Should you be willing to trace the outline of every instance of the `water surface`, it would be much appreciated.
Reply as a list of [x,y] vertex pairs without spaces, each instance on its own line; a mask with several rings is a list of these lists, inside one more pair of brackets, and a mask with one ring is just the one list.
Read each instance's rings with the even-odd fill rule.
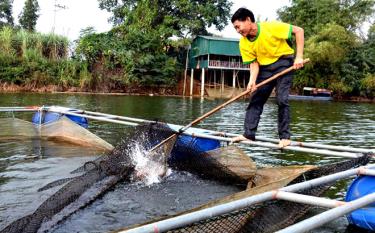
[[[121,184],[90,206],[74,215],[56,229],[55,232],[85,232],[114,230],[124,226],[166,214],[170,214],[238,191],[237,187],[221,185],[215,182],[202,180],[188,173],[175,172],[163,182],[152,186],[144,186],[137,184]],[[15,219],[32,212],[57,189],[53,189],[38,194],[36,190],[51,181],[65,177],[71,176],[70,172],[85,162],[100,155],[94,151],[67,145],[29,140],[0,141],[0,229]],[[211,100],[194,98],[104,95],[59,94],[0,94],[0,106],[58,105],[138,118],[161,121],[183,125],[202,115],[223,102],[223,100]],[[375,149],[375,104],[363,103],[323,102],[307,101],[291,101],[293,140]],[[283,152],[272,149],[248,146],[240,146],[261,166],[280,166],[296,164],[325,164],[340,160],[336,158],[293,152]],[[243,121],[247,102],[243,100],[234,103],[203,121],[198,126],[203,128],[234,133],[242,133]],[[115,145],[126,131],[132,130],[133,127],[90,121],[89,130],[111,143]],[[258,135],[277,139],[277,105],[271,100],[266,104],[258,130]],[[346,218],[341,218],[325,226],[313,231],[315,232],[345,232],[347,224]],[[330,189],[329,197],[339,199],[344,198],[347,182],[343,181]],[[32,115],[15,113],[17,117],[29,120]],[[2,114],[2,116],[12,116],[12,114]]]

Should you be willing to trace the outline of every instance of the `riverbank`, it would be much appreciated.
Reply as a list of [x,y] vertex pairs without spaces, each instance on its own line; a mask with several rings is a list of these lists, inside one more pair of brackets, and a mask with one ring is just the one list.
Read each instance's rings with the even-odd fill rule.
[[5,93],[18,93],[22,92],[35,93],[69,93],[92,94],[104,94],[127,95],[147,95],[174,96],[174,95],[178,96],[178,89],[172,86],[170,87],[163,86],[159,87],[145,87],[135,86],[129,87],[125,89],[101,90],[88,90],[87,88],[71,87],[63,87],[56,85],[48,85],[39,87],[28,85],[23,86],[12,84],[2,83],[0,86],[0,92]]
[[[183,97],[182,92],[180,85],[168,87],[163,86],[161,87],[143,87],[135,86],[120,90],[90,90],[90,91],[85,88],[73,87],[63,87],[55,85],[48,85],[40,87],[29,85],[22,86],[13,84],[2,83],[0,86],[0,92],[5,93],[23,93],[21,92],[30,93],[55,93],[78,94],[91,94],[116,95],[153,96],[170,96]],[[333,96],[334,101],[343,102],[354,102],[371,103],[375,103],[375,98],[368,98],[357,96],[346,97],[340,96]],[[192,97],[199,97],[201,96],[196,94]]]

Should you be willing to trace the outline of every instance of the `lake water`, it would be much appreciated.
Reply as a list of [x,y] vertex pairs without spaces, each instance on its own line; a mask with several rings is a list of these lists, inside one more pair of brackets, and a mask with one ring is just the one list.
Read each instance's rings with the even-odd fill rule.
[[[170,214],[179,211],[181,207],[190,208],[197,204],[203,203],[239,191],[234,187],[221,185],[217,183],[199,179],[187,173],[175,172],[163,182],[150,187],[137,184],[127,185],[120,185],[90,206],[74,215],[57,228],[54,232],[85,232],[114,230],[133,223],[150,219],[163,213]],[[69,172],[98,155],[96,151],[89,148],[84,149],[68,145],[62,145],[51,142],[36,142],[32,140],[8,141],[0,142],[0,229],[16,219],[32,212],[57,189],[39,193],[35,191],[51,181],[69,176]],[[58,105],[151,120],[156,120],[182,125],[190,122],[223,102],[223,100],[213,100],[193,98],[136,96],[110,95],[62,94],[0,94],[0,106]],[[291,101],[293,140],[326,144],[368,148],[375,149],[375,104],[367,103],[322,102],[304,101]],[[257,162],[258,166],[279,166],[299,164],[325,164],[340,160],[335,158],[296,152],[282,152],[278,150],[257,147],[241,146],[251,158]],[[230,105],[201,122],[197,127],[233,133],[242,133],[244,114],[247,103],[244,99]],[[118,142],[124,132],[131,130],[131,127],[99,122],[90,121],[89,130],[114,145]],[[277,105],[271,100],[266,104],[258,130],[258,135],[277,139]],[[315,230],[313,232],[346,232],[347,222],[345,218],[340,218],[328,225]],[[342,181],[330,189],[329,197],[339,199],[344,197],[348,181]],[[31,115],[15,113],[16,117],[30,120]],[[12,115],[2,113],[1,117]],[[321,211],[317,209],[309,214]]]

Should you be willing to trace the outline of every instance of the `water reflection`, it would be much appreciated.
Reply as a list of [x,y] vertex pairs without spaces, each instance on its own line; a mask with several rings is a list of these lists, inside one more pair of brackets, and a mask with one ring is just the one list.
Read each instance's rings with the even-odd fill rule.
[[[80,148],[54,144],[50,142],[34,142],[26,140],[22,141],[4,141],[0,143],[0,229],[11,221],[32,211],[57,189],[37,194],[37,189],[54,180],[71,176],[70,172],[85,162],[98,155]],[[166,185],[174,186],[171,190],[159,185],[153,187],[140,187],[121,185],[85,210],[73,216],[71,222],[56,230],[57,232],[70,231],[81,231],[73,227],[82,225],[85,231],[103,231],[117,229],[127,220],[132,220],[132,214],[139,220],[155,215],[154,209],[159,208],[151,203],[144,204],[146,210],[137,209],[144,200],[151,201],[150,194],[163,196],[172,203],[169,207],[176,211],[181,206],[189,207],[188,198],[196,198],[207,201],[205,197],[216,198],[215,193],[227,194],[236,190],[219,189],[217,184],[208,184],[184,173],[176,178],[166,181]],[[69,94],[0,94],[0,106],[53,105],[60,105],[151,120],[156,119],[172,123],[183,125],[188,123],[222,103],[224,100],[211,100],[196,98],[178,98],[166,97],[89,95]],[[292,119],[291,127],[294,140],[356,147],[375,148],[375,104],[361,103],[348,103],[291,101]],[[240,146],[256,161],[258,166],[269,166],[297,164],[327,164],[339,159],[296,152],[283,152],[276,150],[251,146]],[[243,123],[247,101],[241,100],[230,105],[201,122],[198,126],[213,130],[235,133],[242,133]],[[115,145],[126,131],[132,130],[132,127],[90,121],[90,130],[110,143]],[[258,130],[258,135],[277,139],[277,107],[275,101],[271,100],[266,105]],[[326,232],[327,228],[339,232],[345,232],[347,223],[344,217],[325,227],[313,232]],[[347,182],[343,181],[332,188],[328,196],[339,199],[344,196]],[[24,119],[31,120],[30,114],[16,114]],[[130,196],[122,194],[128,189]],[[154,196],[153,198],[164,200],[161,196]],[[192,189],[195,195],[190,195]]]

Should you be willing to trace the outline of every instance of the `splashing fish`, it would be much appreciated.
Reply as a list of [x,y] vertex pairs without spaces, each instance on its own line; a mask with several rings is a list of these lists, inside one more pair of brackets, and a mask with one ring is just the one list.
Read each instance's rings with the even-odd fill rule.
[[[85,163],[84,166],[72,172],[73,173],[84,170],[84,174],[71,178],[66,178],[50,183],[38,190],[41,191],[60,185],[64,185],[55,193],[40,205],[33,213],[23,217],[13,222],[0,231],[1,233],[31,232],[43,232],[48,231],[74,213],[88,205],[104,194],[118,183],[122,181],[129,181],[140,180],[149,185],[155,182],[160,182],[160,177],[167,173],[164,165],[146,156],[154,156],[158,154],[148,155],[146,149],[151,147],[155,140],[160,140],[174,133],[173,131],[164,131],[152,130],[153,125],[142,125],[137,127],[129,136],[124,139],[116,146],[114,150],[107,155],[101,156],[99,159]],[[158,156],[163,156],[165,151]]]

